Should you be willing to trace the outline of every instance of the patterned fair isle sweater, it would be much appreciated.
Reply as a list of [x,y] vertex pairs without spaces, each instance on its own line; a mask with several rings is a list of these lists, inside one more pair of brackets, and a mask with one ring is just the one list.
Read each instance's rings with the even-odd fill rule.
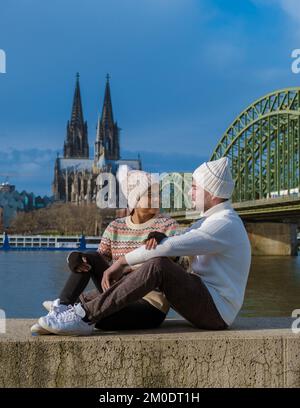
[[[114,262],[126,254],[143,245],[143,241],[147,238],[148,234],[153,231],[158,231],[170,236],[178,234],[180,232],[180,228],[177,222],[168,216],[163,214],[157,214],[151,219],[144,223],[138,224],[132,223],[130,215],[126,217],[116,219],[108,225],[103,234],[97,251],[106,258],[108,262]],[[170,306],[164,294],[158,290],[153,290],[142,298],[165,313],[167,313]],[[141,264],[133,266],[133,269],[138,268]]]

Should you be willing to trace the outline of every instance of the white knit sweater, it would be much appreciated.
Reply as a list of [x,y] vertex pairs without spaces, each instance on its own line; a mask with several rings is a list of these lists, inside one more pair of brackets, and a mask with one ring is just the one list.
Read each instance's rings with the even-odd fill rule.
[[182,233],[165,239],[154,249],[148,250],[143,246],[129,253],[125,257],[128,264],[132,266],[146,261],[154,257],[165,256],[193,256],[192,272],[200,276],[211,294],[215,304],[224,321],[229,325],[231,325],[242,306],[251,262],[251,248],[247,233],[241,219],[231,205],[232,201],[228,200],[210,208],[210,209],[203,213],[203,217]]

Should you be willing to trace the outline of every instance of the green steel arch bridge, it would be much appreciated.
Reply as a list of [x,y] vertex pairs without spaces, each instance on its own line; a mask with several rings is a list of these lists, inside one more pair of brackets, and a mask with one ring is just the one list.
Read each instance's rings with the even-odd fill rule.
[[[253,255],[297,255],[300,242],[298,235],[300,224],[300,87],[281,89],[268,94],[249,105],[229,126],[219,141],[209,160],[215,160],[225,156],[229,158],[233,177],[235,181],[235,188],[232,198],[233,206],[244,221],[251,243]],[[179,222],[185,225],[190,223],[199,218],[200,214],[194,211],[184,211],[179,210],[169,213]],[[180,192],[180,178],[175,176],[174,184]]]
[[281,218],[288,219],[296,217],[300,219],[300,87],[293,87],[280,90],[270,93],[250,104],[229,126],[219,141],[209,160],[214,160],[226,156],[230,159],[232,172],[235,182],[235,189],[232,199],[234,206],[243,218]]

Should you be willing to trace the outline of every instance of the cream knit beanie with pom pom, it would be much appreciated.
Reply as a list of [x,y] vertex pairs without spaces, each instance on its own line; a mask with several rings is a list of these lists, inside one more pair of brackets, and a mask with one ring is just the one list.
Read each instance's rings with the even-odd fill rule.
[[138,170],[133,169],[127,165],[120,165],[117,172],[117,178],[119,182],[120,186],[122,192],[124,197],[127,201],[128,208],[131,210],[137,207],[137,205],[140,199],[147,191],[153,184],[159,183],[159,179],[155,174],[151,174],[144,171]]
[[234,188],[234,181],[232,177],[229,161],[228,157],[224,157],[214,161],[205,162],[198,167],[193,173],[193,177],[197,184],[198,184],[205,190],[211,193],[213,196],[223,198],[230,198],[233,192]]

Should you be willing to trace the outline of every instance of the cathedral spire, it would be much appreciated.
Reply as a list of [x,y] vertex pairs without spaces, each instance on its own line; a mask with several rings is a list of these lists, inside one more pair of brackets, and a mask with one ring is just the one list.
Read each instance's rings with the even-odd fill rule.
[[71,123],[70,121],[71,126],[76,126],[77,124],[82,125],[84,124],[83,112],[82,107],[81,97],[79,79],[79,74],[77,71],[76,76],[76,82],[74,95],[73,100],[72,112],[71,117]]
[[79,72],[76,75],[76,81],[74,94],[72,107],[71,118],[67,125],[67,134],[66,139],[64,145],[64,158],[89,158],[88,134],[87,133],[87,124],[84,120],[81,98],[80,86],[79,81]]
[[102,140],[101,127],[101,122],[100,115],[98,115],[98,117],[96,129],[96,141],[98,141]]
[[101,132],[101,122],[100,115],[98,115],[98,117],[96,129],[96,133],[95,152],[95,160],[97,161],[101,155],[103,150],[103,132]]
[[107,125],[109,125],[107,126],[113,125],[114,121],[113,120],[113,114],[111,98],[110,86],[110,82],[109,81],[110,77],[107,73],[106,80],[106,85],[105,90],[104,101],[102,111],[101,121]]
[[119,129],[116,122],[114,122],[110,86],[110,77],[107,73],[106,79],[106,83],[101,118],[98,122],[97,129],[95,147],[95,161],[98,161],[101,154],[104,152],[106,158],[110,160],[119,160],[120,156],[119,139]]

